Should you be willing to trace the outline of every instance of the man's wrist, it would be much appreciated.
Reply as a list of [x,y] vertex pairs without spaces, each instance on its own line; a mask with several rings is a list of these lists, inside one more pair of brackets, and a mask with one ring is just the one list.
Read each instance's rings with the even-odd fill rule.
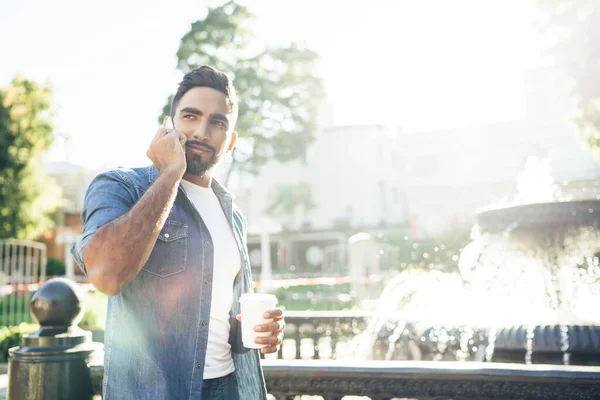
[[168,179],[174,181],[172,182],[179,181],[182,179],[185,172],[185,169],[167,166],[160,170],[160,176],[164,176]]

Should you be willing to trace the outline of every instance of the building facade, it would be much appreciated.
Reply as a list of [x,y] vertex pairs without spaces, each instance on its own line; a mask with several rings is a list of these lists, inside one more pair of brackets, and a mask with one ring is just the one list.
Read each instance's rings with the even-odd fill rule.
[[[526,110],[522,119],[477,126],[427,132],[408,132],[379,125],[330,126],[323,129],[307,149],[304,159],[285,163],[272,162],[265,165],[257,176],[237,175],[229,184],[236,195],[236,201],[248,219],[250,254],[257,269],[267,256],[277,268],[292,269],[308,265],[325,269],[344,265],[345,243],[352,234],[363,231],[377,233],[396,229],[408,229],[413,237],[437,236],[471,228],[475,221],[476,209],[512,202],[518,194],[518,177],[531,157],[548,160],[554,177],[565,197],[594,197],[600,176],[600,167],[578,137],[576,127],[571,120],[573,105],[570,99],[558,90],[549,70],[541,69],[526,73],[525,81]],[[98,171],[63,163],[48,164],[47,172],[62,187],[68,202],[60,228],[46,241],[51,242],[66,227],[77,233],[81,231],[79,216],[86,188]],[[307,184],[315,206],[309,209],[298,208],[282,218],[268,215],[266,208],[273,198],[277,185]],[[49,245],[49,255],[59,258],[64,249],[61,245]],[[221,180],[226,176],[229,160],[216,171]]]

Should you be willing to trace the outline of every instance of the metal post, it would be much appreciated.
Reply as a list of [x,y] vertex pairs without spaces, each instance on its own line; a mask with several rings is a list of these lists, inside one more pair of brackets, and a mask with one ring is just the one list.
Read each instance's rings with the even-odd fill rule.
[[103,348],[103,344],[92,342],[91,332],[77,328],[77,323],[81,320],[84,311],[82,290],[73,282],[64,278],[55,278],[44,283],[32,298],[30,306],[33,317],[40,325],[40,330],[30,335],[24,335],[22,346],[9,349],[8,383],[8,400],[72,400],[91,399],[93,395],[92,385],[87,360],[92,353]]
[[271,262],[270,239],[270,234],[266,231],[261,232],[261,271],[260,278],[261,282],[260,291],[263,292],[269,292],[272,287],[272,266]]
[[74,234],[71,228],[66,227],[62,233],[57,236],[56,242],[64,245],[65,272],[65,277],[75,282],[75,276],[74,265],[70,250],[77,237]]

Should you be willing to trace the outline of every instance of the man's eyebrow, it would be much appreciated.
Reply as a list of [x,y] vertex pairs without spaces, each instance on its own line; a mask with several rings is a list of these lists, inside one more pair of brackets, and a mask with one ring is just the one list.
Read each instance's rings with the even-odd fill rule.
[[[187,113],[194,114],[200,116],[204,115],[202,111],[197,108],[193,107],[186,107],[180,110],[180,114]],[[219,120],[229,124],[229,120],[225,114],[217,113],[215,113],[211,115],[211,119]]]
[[194,107],[186,107],[182,109],[181,108],[180,113],[189,113],[201,116],[203,115],[202,111]]
[[226,116],[226,115],[218,113],[214,113],[216,114],[212,114],[211,117],[212,119],[219,120],[224,122],[229,123],[229,119]]

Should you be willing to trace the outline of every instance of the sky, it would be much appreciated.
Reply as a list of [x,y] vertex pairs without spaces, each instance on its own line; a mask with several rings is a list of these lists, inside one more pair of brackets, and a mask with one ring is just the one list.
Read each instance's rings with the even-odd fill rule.
[[[523,73],[541,62],[541,47],[532,23],[535,13],[534,0],[481,1],[454,0],[385,1],[241,0],[256,16],[252,24],[258,42],[271,45],[303,42],[321,55],[316,73],[324,80],[327,97],[326,113],[322,116],[324,123],[339,125],[379,123],[412,131],[449,128],[522,118],[524,110]],[[191,22],[203,17],[209,7],[219,1],[175,0],[169,3],[153,0],[86,2],[74,0],[0,0],[0,32],[2,55],[0,59],[0,86],[6,86],[17,73],[53,88],[56,142],[47,158],[52,161],[67,161],[92,168],[120,165],[135,166],[150,163],[144,154],[158,126],[157,118],[169,94],[173,93],[182,74],[176,70],[176,53],[181,37],[189,30]]]

